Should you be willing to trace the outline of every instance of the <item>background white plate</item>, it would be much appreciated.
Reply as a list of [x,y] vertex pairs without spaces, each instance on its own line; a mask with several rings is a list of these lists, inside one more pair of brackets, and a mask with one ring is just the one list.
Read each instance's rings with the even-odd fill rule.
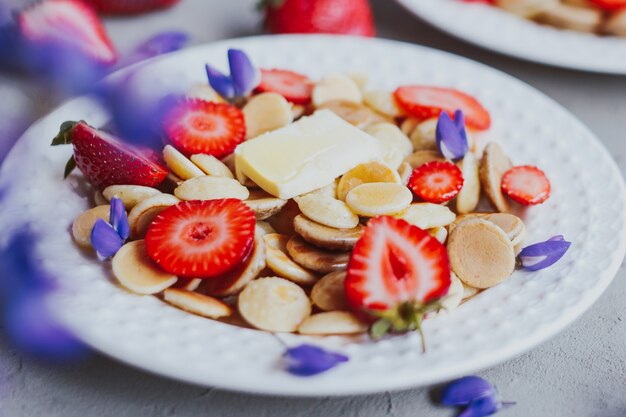
[[28,223],[43,237],[38,247],[45,266],[59,276],[63,290],[52,301],[61,318],[82,339],[95,348],[126,363],[157,373],[190,382],[241,391],[289,395],[317,396],[364,393],[411,387],[445,380],[495,364],[527,350],[550,337],[581,315],[599,296],[614,276],[626,250],[626,189],[616,165],[592,133],[558,104],[521,82],[488,67],[438,51],[391,41],[325,36],[283,36],[231,40],[189,49],[158,59],[145,68],[144,77],[149,89],[174,82],[184,88],[193,82],[204,81],[204,62],[226,67],[226,48],[237,47],[246,50],[260,67],[286,67],[317,78],[330,72],[361,70],[370,74],[370,87],[391,89],[400,84],[419,83],[455,87],[476,95],[492,113],[494,124],[488,135],[500,142],[517,163],[539,164],[551,178],[554,194],[547,203],[529,211],[526,219],[530,243],[561,233],[574,243],[566,256],[554,267],[536,273],[516,272],[510,280],[477,296],[450,315],[427,320],[424,326],[429,350],[422,355],[417,333],[376,342],[338,337],[315,339],[289,335],[282,338],[291,345],[307,340],[348,354],[351,362],[327,373],[313,378],[298,378],[285,373],[277,364],[284,347],[270,334],[211,321],[171,308],[154,297],[133,295],[114,285],[108,267],[77,251],[68,231],[74,217],[88,206],[87,190],[78,175],[62,182],[63,167],[72,150],[68,147],[49,147],[50,140],[65,119],[83,119],[97,126],[107,119],[98,106],[84,97],[70,101],[31,127],[13,150],[0,171],[0,187],[10,187],[0,215],[1,240],[22,223]]
[[483,5],[466,3],[460,0],[396,0],[413,13],[436,27],[458,38],[501,53],[540,63],[580,70],[595,72],[618,74],[626,74],[626,37],[606,37],[580,32],[559,29],[534,23],[497,8]]

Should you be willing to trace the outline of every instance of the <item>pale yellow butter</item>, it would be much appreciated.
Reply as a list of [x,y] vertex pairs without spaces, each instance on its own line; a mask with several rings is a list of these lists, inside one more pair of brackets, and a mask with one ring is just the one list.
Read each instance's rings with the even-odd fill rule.
[[362,163],[381,158],[381,152],[378,140],[345,121],[329,110],[320,110],[308,117],[304,117],[292,124],[240,144],[235,151],[235,161],[237,178],[241,181],[249,178],[265,191],[279,198],[288,199],[314,190],[329,184],[336,178]]

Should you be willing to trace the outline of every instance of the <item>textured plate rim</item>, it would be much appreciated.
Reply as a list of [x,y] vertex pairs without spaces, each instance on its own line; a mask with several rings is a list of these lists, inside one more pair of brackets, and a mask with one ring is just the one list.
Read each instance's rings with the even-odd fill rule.
[[[571,62],[566,62],[556,57],[560,54],[554,54],[549,51],[545,53],[533,54],[527,50],[518,48],[513,49],[499,41],[497,37],[492,41],[477,38],[467,31],[458,29],[451,25],[449,20],[434,14],[414,0],[397,0],[395,1],[412,14],[438,29],[460,40],[507,56],[525,60],[530,62],[568,69],[601,74],[626,75],[626,63],[623,65],[602,65],[602,63],[595,64],[569,57]],[[531,22],[524,22],[528,28],[527,30],[534,32],[540,31],[553,30]],[[601,37],[589,34],[576,32],[577,35],[593,36],[601,39]],[[471,7],[488,7],[475,4]]]
[[[626,253],[626,239],[622,239],[615,258],[603,271],[597,283],[576,305],[575,313],[563,315],[531,336],[523,338],[514,348],[500,351],[497,356],[491,355],[464,367],[458,367],[416,380],[412,378],[397,379],[383,387],[375,387],[355,381],[354,385],[326,389],[317,387],[315,392],[310,392],[305,385],[295,384],[288,387],[283,386],[276,388],[269,386],[260,387],[258,382],[225,379],[208,382],[206,378],[198,378],[182,373],[175,372],[171,367],[167,369],[155,369],[153,361],[140,356],[133,356],[124,351],[115,348],[115,344],[103,347],[77,329],[73,329],[84,342],[105,355],[137,368],[159,375],[203,386],[211,385],[217,388],[258,394],[303,397],[359,395],[384,391],[407,389],[437,383],[456,376],[493,366],[518,355],[545,341],[558,333],[581,316],[600,296],[606,289],[614,278]],[[493,72],[538,94],[567,115],[569,119],[585,132],[593,144],[609,162],[611,171],[620,178],[620,194],[626,194],[626,185],[617,165],[608,151],[597,138],[582,122],[554,100],[523,82],[496,69],[450,53],[408,43],[380,39],[372,40],[365,40],[361,38],[352,38],[356,42],[370,42],[393,45],[402,45],[443,55],[448,59],[465,61],[484,70]],[[208,47],[221,47],[242,41],[276,39],[276,36],[251,36],[253,37],[231,39],[200,45],[184,50],[188,53]],[[332,39],[332,35],[286,35],[279,38],[299,40]],[[24,133],[24,137],[53,113],[83,98],[78,97],[63,104],[35,123]],[[174,53],[163,57],[155,58],[152,62],[171,57]],[[7,159],[14,153],[12,149]]]

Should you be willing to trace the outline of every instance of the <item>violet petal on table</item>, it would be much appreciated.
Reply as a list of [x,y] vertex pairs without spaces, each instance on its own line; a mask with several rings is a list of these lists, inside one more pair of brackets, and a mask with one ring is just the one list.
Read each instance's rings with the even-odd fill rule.
[[436,129],[436,142],[440,152],[445,158],[455,161],[463,158],[469,149],[467,135],[465,128],[463,111],[456,110],[453,121],[446,111],[440,114]]
[[461,405],[467,405],[478,397],[495,396],[496,391],[493,385],[483,378],[476,376],[465,376],[449,383],[443,390],[441,397],[441,403],[448,406]]
[[2,317],[5,331],[13,344],[22,352],[43,359],[57,361],[65,361],[84,356],[87,350],[85,346],[81,343],[64,327],[59,324],[54,318],[46,303],[47,292],[33,291],[24,291],[14,295],[4,308]]
[[232,99],[235,95],[235,88],[232,79],[228,76],[222,73],[216,69],[207,64],[206,65],[206,71],[209,83],[212,88],[219,94],[223,97],[227,99]]
[[483,417],[495,414],[502,406],[500,402],[493,396],[486,396],[477,398],[468,404],[466,408],[457,416],[459,417]]
[[98,219],[95,223],[90,236],[91,244],[96,251],[100,259],[106,259],[111,257],[116,254],[118,250],[122,247],[124,240],[112,226],[103,219]]
[[339,364],[350,360],[347,356],[339,353],[328,351],[320,347],[307,344],[303,344],[298,346],[287,349],[283,356],[284,363],[288,372],[294,375],[301,376],[312,376],[330,370]]
[[519,255],[520,262],[523,268],[530,271],[537,271],[548,267],[552,265],[562,258],[571,245],[571,242],[566,241],[562,235],[558,235],[551,238],[544,242],[537,243],[523,248]]
[[252,63],[248,56],[243,51],[235,49],[228,49],[228,58],[230,70],[230,74],[234,90],[234,95],[238,97],[245,97],[255,88],[260,84],[260,71]]
[[118,198],[113,197],[110,202],[111,206],[110,211],[110,224],[124,242],[129,237],[130,233],[130,229],[126,211],[122,201]]

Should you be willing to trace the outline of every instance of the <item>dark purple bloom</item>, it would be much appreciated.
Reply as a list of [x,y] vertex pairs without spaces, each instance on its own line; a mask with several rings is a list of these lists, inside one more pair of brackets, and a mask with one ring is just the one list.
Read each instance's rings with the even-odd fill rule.
[[108,258],[114,256],[124,243],[129,236],[129,226],[126,211],[120,199],[114,198],[111,200],[110,219],[110,223],[102,219],[98,219],[95,223],[90,236],[91,243],[99,258],[103,260]]
[[214,90],[227,100],[233,100],[237,98],[247,96],[260,82],[260,71],[252,63],[249,58],[243,51],[234,49],[228,49],[228,56],[230,72],[230,77],[224,74],[207,64],[206,69],[209,83]]
[[34,245],[35,237],[28,229],[22,229],[12,235],[6,247],[0,251],[0,271],[2,271],[0,282],[0,300],[11,298],[12,294],[31,291],[45,291],[52,288],[52,279],[41,267],[38,259],[35,258]]
[[46,293],[39,291],[23,291],[13,295],[4,308],[3,320],[5,330],[12,343],[22,352],[39,358],[58,361],[64,361],[85,355],[86,350],[85,346],[55,320],[48,309],[46,303]]
[[214,90],[224,98],[233,98],[235,95],[235,91],[232,79],[229,76],[225,75],[216,69],[207,64],[206,65],[206,71],[209,83]]
[[436,129],[436,142],[440,152],[445,158],[455,161],[463,158],[469,149],[466,130],[465,131],[464,113],[460,110],[456,110],[453,121],[446,112],[441,112]]
[[527,247],[523,248],[519,255],[520,262],[523,268],[530,271],[537,271],[549,267],[563,257],[571,245],[571,242],[566,241],[562,235],[558,235],[547,240],[547,241],[534,244]]
[[160,55],[181,49],[188,41],[190,39],[186,33],[179,31],[165,31],[156,34],[136,47],[134,51],[126,58],[122,59],[122,66],[126,66],[147,59]]
[[483,397],[477,398],[471,402],[469,404],[457,417],[483,417],[491,415],[496,413],[503,405],[493,396],[485,396]]
[[488,396],[494,396],[496,393],[494,386],[486,380],[477,376],[466,376],[449,383],[443,390],[441,398],[441,403],[448,406],[461,405],[466,405],[468,404],[477,398]]
[[312,376],[329,370],[341,363],[346,362],[350,359],[342,354],[328,351],[316,346],[303,344],[292,348],[288,348],[283,357],[287,371],[292,374],[299,376]]

